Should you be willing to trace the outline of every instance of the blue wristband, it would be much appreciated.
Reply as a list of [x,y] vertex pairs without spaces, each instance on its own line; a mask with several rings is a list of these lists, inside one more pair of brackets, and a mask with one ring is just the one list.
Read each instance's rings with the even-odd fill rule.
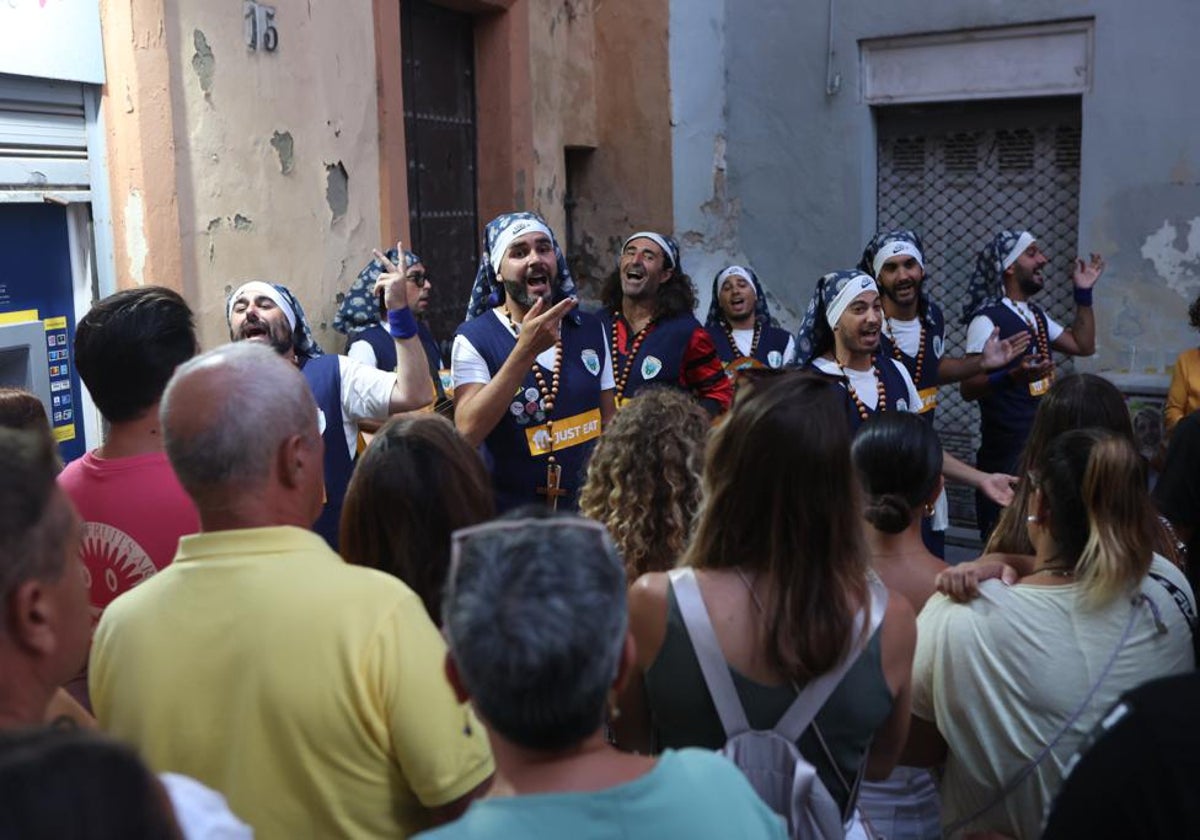
[[387,316],[389,333],[395,339],[406,339],[414,336],[418,333],[417,321],[408,307],[396,310],[389,310]]
[[1006,370],[999,370],[988,374],[987,380],[990,387],[995,390],[1009,383],[1010,376]]
[[1093,300],[1093,289],[1089,288],[1074,287],[1073,292],[1074,302],[1079,306],[1084,306],[1088,307],[1092,306]]

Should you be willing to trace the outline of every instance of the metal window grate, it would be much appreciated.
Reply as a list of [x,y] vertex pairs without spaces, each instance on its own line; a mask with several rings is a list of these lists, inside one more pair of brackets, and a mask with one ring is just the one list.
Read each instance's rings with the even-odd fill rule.
[[[1067,326],[1073,314],[1070,274],[1077,241],[1079,180],[1080,100],[1074,98],[885,108],[876,109],[878,145],[877,222],[879,230],[902,227],[917,230],[926,244],[927,290],[943,309],[947,319],[946,353],[962,355],[967,329],[959,321],[978,250],[1000,229],[1030,229],[1051,258],[1046,285],[1038,300],[1054,319]],[[941,388],[937,425],[945,448],[972,464],[978,444],[978,408],[962,400],[955,385]],[[949,485],[952,525],[974,528],[974,495],[967,487]],[[1071,370],[1069,358],[1056,354],[1060,374]]]

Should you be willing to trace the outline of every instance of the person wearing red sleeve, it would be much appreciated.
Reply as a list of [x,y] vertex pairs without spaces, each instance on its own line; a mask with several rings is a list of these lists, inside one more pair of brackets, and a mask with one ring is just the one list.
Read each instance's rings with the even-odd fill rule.
[[623,243],[618,269],[605,286],[601,315],[612,344],[618,408],[647,384],[669,384],[690,392],[713,417],[725,411],[732,401],[732,387],[710,336],[694,316],[695,292],[691,280],[682,270],[678,245],[671,237],[648,230],[632,234]]

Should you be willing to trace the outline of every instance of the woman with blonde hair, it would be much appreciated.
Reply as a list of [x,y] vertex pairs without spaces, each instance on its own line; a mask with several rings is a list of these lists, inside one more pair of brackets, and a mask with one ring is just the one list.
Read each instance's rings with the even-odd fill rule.
[[580,500],[580,513],[605,525],[620,551],[630,583],[643,573],[671,569],[687,544],[700,500],[700,464],[709,423],[708,414],[687,394],[676,389],[660,387],[642,390],[607,426],[591,458]]
[[[725,422],[713,432],[703,469],[703,503],[695,535],[676,571],[643,575],[630,590],[630,621],[638,652],[631,680],[621,698],[617,742],[627,748],[720,747],[728,740],[691,636],[696,623],[706,616],[748,723],[754,730],[773,729],[801,692],[820,675],[847,669],[796,742],[803,757],[814,766],[844,821],[852,811],[857,777],[884,778],[893,768],[907,729],[914,626],[913,611],[904,598],[889,598],[872,576],[863,535],[859,488],[850,458],[850,439],[841,387],[808,372],[790,372],[756,380],[741,390]],[[861,618],[869,612],[882,621],[874,632]]]
[[1195,615],[1195,599],[1183,573],[1150,549],[1156,523],[1145,485],[1145,464],[1126,438],[1095,428],[1067,432],[1054,439],[1033,464],[1025,523],[1036,557],[1033,571],[1011,586],[988,580],[980,588],[980,597],[968,604],[955,604],[936,594],[920,613],[913,679],[913,720],[904,760],[920,766],[946,762],[941,792],[945,835],[992,830],[1016,838],[1038,837],[1042,816],[1061,783],[1064,765],[1099,717],[1124,692],[1148,680],[1193,669],[1194,661],[1190,626]]

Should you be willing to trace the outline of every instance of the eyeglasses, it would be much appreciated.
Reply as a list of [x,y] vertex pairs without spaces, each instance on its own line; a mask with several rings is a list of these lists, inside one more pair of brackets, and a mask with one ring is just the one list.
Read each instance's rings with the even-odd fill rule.
[[414,272],[405,274],[405,279],[414,284],[419,289],[423,288],[430,282],[430,278],[427,272]]

